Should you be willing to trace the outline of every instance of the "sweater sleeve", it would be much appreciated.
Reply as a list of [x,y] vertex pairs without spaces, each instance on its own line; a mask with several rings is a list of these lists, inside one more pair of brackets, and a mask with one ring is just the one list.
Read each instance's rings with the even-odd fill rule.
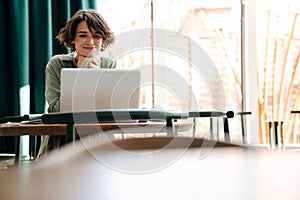
[[109,58],[103,57],[101,59],[101,68],[116,68],[116,62]]
[[60,63],[57,61],[59,60],[51,59],[48,63],[46,67],[45,74],[45,78],[46,82],[45,84],[46,86],[45,91],[45,95],[48,105],[48,112],[59,112],[60,110]]

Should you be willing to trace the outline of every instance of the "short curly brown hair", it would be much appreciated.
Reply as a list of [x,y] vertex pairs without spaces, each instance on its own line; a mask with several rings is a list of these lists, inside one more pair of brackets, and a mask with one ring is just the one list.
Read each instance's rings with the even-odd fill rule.
[[92,33],[91,29],[93,29],[99,34],[103,37],[103,41],[101,51],[105,50],[108,46],[112,45],[115,39],[115,37],[113,33],[110,29],[107,22],[103,19],[103,18],[97,11],[92,9],[87,9],[89,10],[81,10],[77,11],[65,25],[63,28],[61,28],[56,38],[62,44],[66,47],[70,48],[73,51],[75,51],[75,46],[73,42],[75,38],[76,32],[77,27],[80,22],[85,21],[87,22],[87,26]]

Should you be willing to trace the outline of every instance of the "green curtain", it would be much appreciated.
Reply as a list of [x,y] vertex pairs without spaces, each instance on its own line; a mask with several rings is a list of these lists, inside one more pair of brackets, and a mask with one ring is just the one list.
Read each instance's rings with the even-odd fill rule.
[[[43,113],[45,109],[45,96],[44,98],[45,84],[44,70],[48,61],[53,55],[68,52],[66,48],[60,46],[55,37],[59,30],[70,17],[79,9],[96,8],[96,0],[11,0],[7,1],[0,1],[0,42],[1,46],[0,51],[0,90],[1,94],[0,101],[0,116],[20,115],[21,104],[23,98],[28,98],[20,95],[21,88],[30,88],[28,101],[23,102],[30,102],[29,105],[22,105],[30,108],[28,114]],[[10,151],[14,149],[14,139],[6,137],[0,137],[0,153],[4,151]]]

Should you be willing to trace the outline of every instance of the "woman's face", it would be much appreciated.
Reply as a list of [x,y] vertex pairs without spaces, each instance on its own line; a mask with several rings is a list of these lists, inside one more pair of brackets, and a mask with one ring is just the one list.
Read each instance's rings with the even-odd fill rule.
[[97,55],[101,49],[102,44],[103,40],[102,36],[98,33],[96,33],[94,29],[90,29],[92,30],[92,33],[89,29],[87,25],[86,21],[83,21],[79,23],[76,30],[75,38],[73,42],[75,46],[75,49],[77,53],[79,56],[88,57],[93,57]]

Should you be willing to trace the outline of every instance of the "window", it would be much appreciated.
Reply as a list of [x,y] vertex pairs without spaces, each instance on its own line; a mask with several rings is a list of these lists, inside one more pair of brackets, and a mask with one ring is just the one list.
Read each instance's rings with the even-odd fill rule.
[[[216,0],[200,1],[168,0],[164,1],[138,0],[123,1],[113,0],[98,0],[98,9],[111,26],[117,37],[116,46],[109,54],[115,58],[119,67],[130,68],[141,68],[146,72],[142,78],[144,82],[141,103],[146,107],[161,106],[165,109],[170,109],[225,110],[242,110],[241,67],[241,8],[239,0]],[[233,142],[241,143],[240,119],[236,118],[230,121],[231,138]],[[198,132],[199,136],[205,137],[209,135],[208,120],[201,119],[198,123],[201,128]],[[131,47],[119,45],[121,43],[132,46]],[[130,5],[132,12],[127,9]]]
[[[300,23],[299,19],[300,7],[298,1],[291,1],[277,0],[272,2],[264,0],[257,0],[256,14],[257,20],[257,48],[258,89],[259,99],[258,103],[259,107],[259,118],[261,121],[259,128],[260,139],[264,143],[269,143],[268,127],[268,122],[283,122],[284,136],[285,143],[299,143],[299,128],[298,130],[299,121],[295,123],[295,116],[291,115],[291,110],[299,110],[299,104],[300,90],[299,85],[300,81],[299,77],[300,35]],[[274,130],[273,135],[274,138]]]

